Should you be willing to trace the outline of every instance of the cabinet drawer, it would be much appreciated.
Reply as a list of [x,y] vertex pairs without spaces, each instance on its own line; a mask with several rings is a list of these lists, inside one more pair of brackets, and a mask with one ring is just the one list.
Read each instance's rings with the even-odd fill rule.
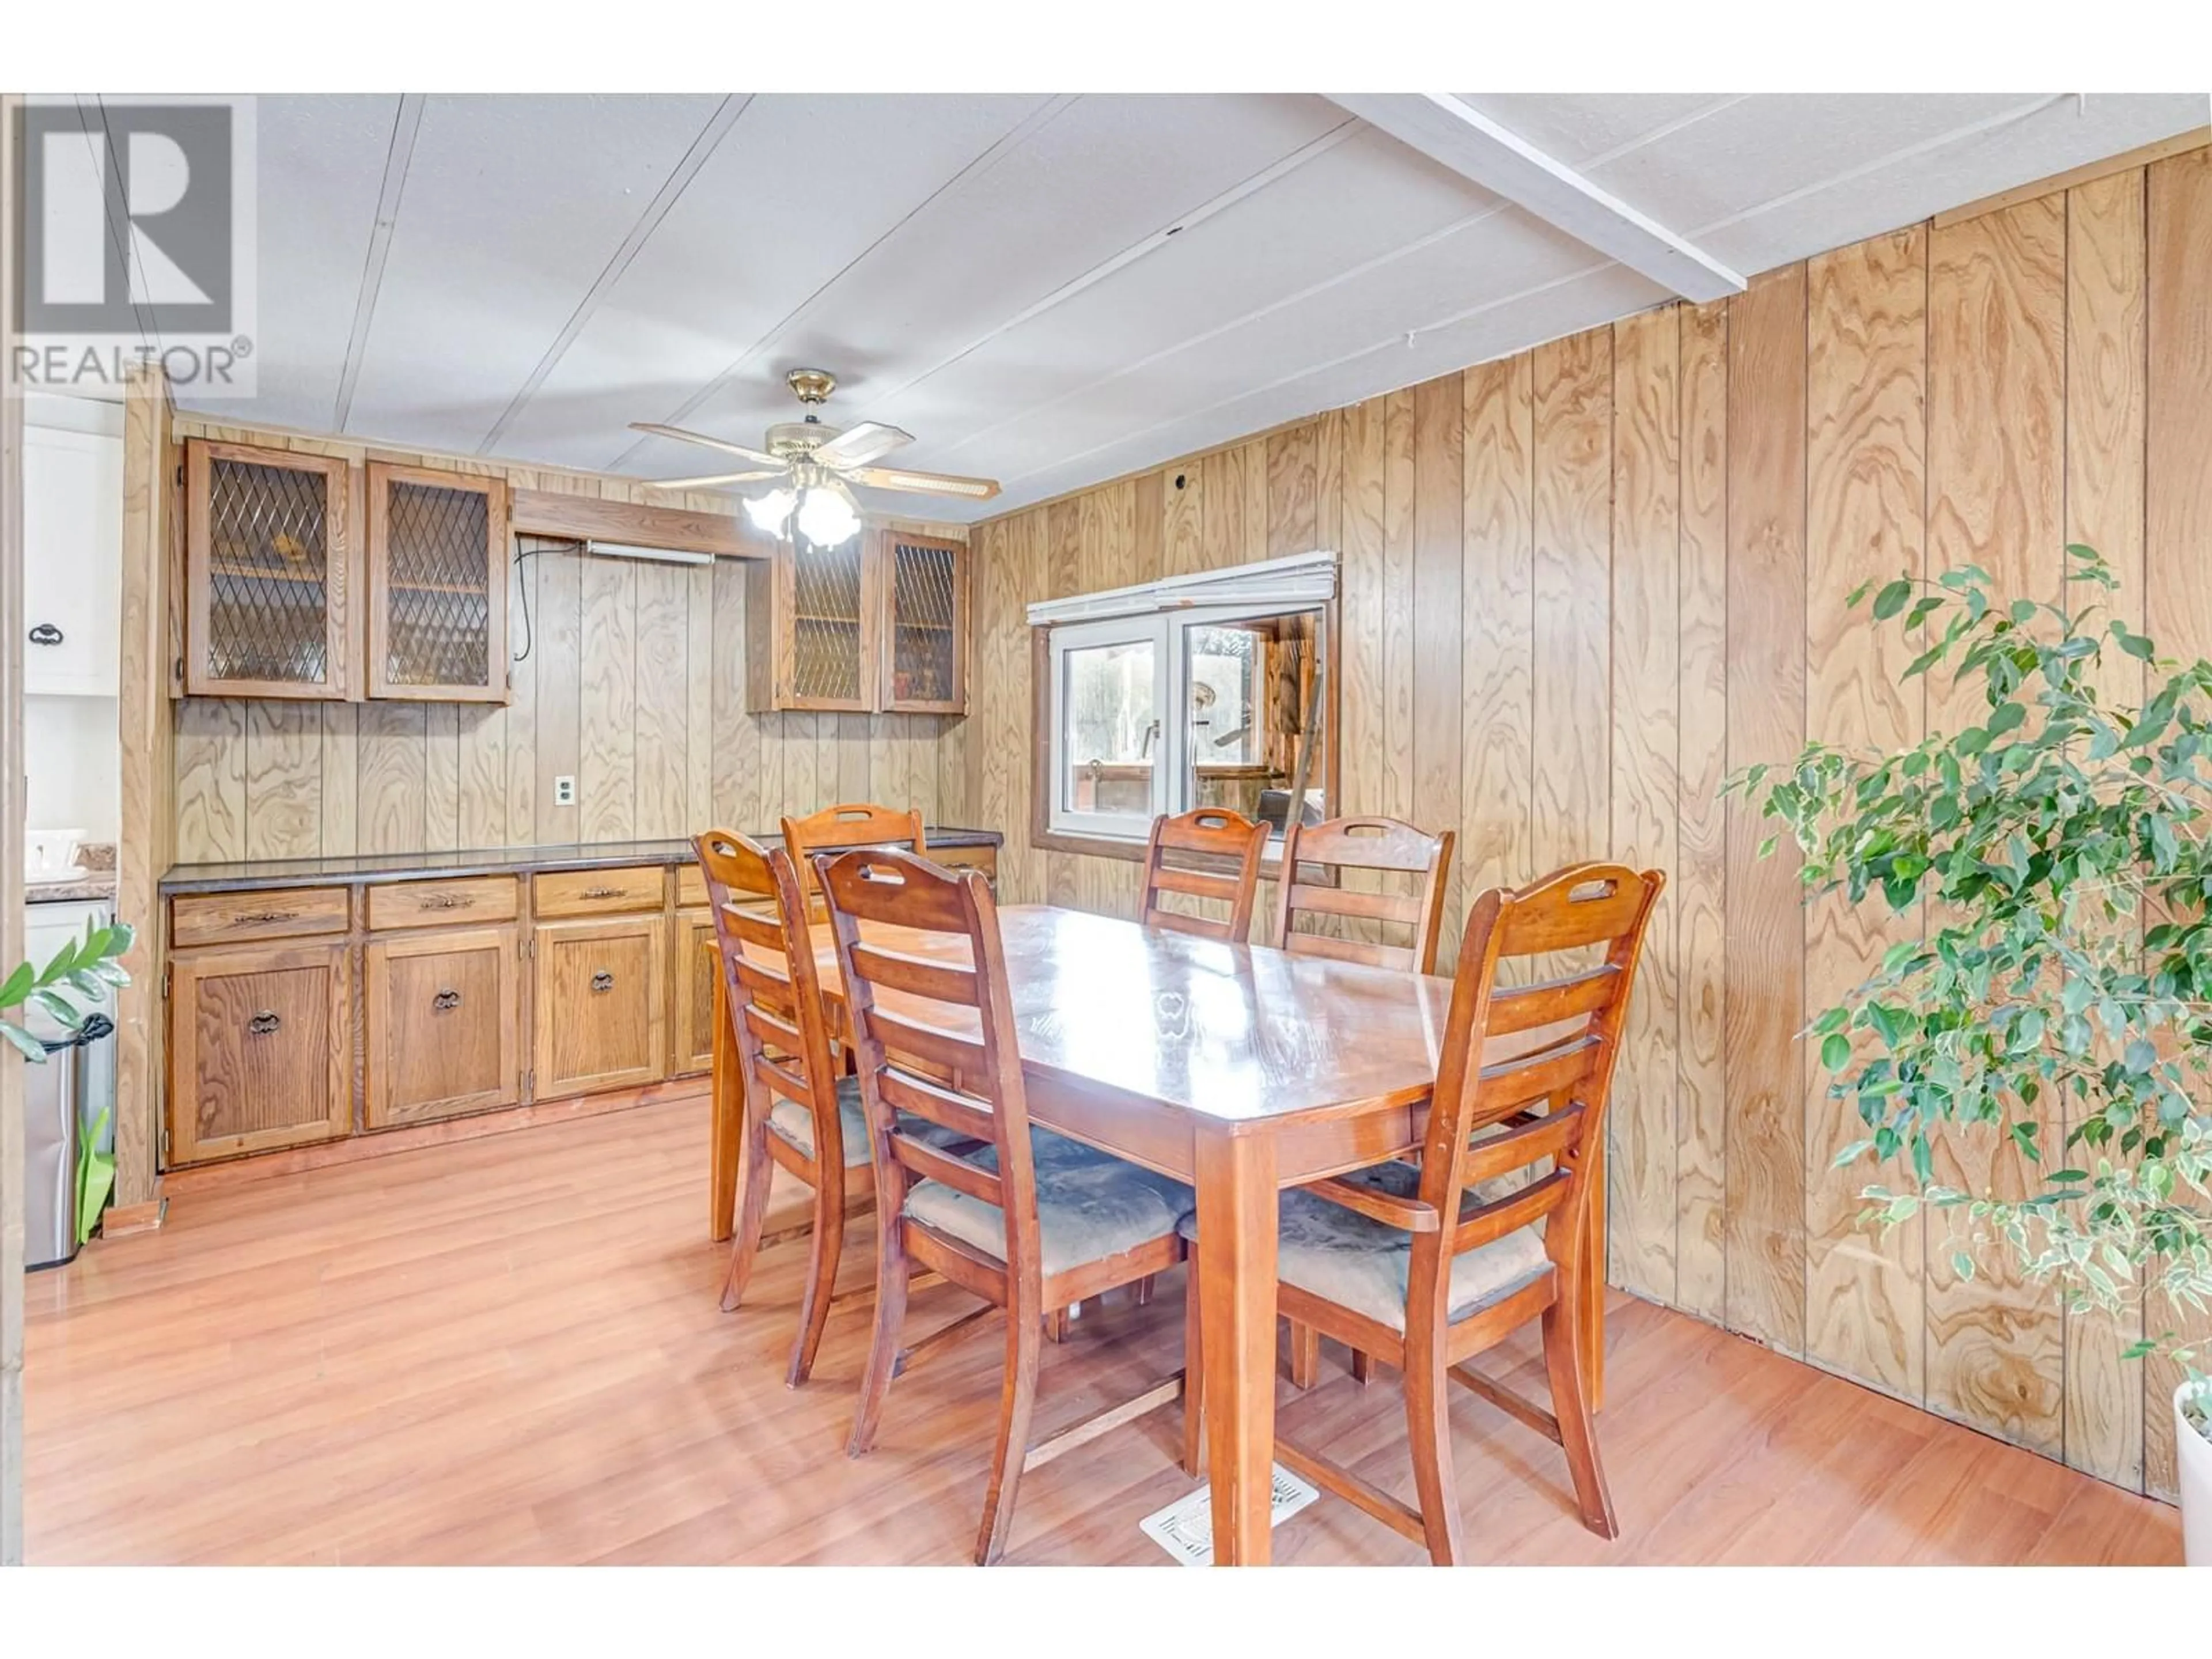
[[520,951],[517,929],[508,926],[374,939],[365,947],[365,1124],[371,1130],[511,1104],[519,1097],[521,1068]]
[[708,902],[703,871],[695,861],[678,866],[678,903],[679,909],[690,909],[706,906]]
[[662,908],[665,887],[664,866],[657,865],[592,871],[546,873],[535,878],[534,908],[537,917],[547,919],[621,914]]
[[997,848],[988,844],[977,846],[930,847],[927,855],[932,861],[955,869],[972,867],[981,870],[995,885],[997,857]]
[[516,878],[495,876],[402,883],[369,887],[366,892],[368,927],[373,931],[465,924],[474,926],[514,921],[518,913],[519,890]]
[[200,951],[174,961],[170,997],[170,1164],[179,1164],[325,1139],[345,1133],[350,1122],[352,1039],[348,949],[342,943]]
[[349,921],[348,890],[343,886],[180,896],[172,900],[171,946],[176,949],[345,932]]
[[668,933],[659,915],[540,925],[535,933],[535,1097],[539,1101],[655,1081],[666,1074],[665,987],[669,953]]

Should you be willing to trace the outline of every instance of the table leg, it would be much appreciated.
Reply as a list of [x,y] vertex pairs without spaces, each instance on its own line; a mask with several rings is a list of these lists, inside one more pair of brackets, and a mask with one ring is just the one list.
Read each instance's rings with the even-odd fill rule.
[[1278,1195],[1274,1144],[1270,1136],[1200,1133],[1194,1149],[1198,1242],[1192,1292],[1199,1296],[1215,1563],[1218,1565],[1267,1565],[1269,1559],[1275,1388]]
[[743,1139],[743,1091],[734,1036],[727,1009],[726,982],[718,961],[713,980],[712,1006],[713,1031],[710,1096],[710,1146],[709,1238],[718,1243],[731,1239]]

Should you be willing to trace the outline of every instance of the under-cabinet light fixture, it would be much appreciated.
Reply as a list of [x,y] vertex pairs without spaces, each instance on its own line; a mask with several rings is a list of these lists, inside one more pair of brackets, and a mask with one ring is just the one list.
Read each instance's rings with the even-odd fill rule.
[[676,550],[594,540],[586,541],[584,550],[590,555],[664,563],[696,566],[712,564],[714,555],[702,551]]

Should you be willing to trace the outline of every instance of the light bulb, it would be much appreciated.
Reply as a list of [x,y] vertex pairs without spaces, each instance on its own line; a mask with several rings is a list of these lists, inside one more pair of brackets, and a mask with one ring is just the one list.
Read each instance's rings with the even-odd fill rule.
[[806,487],[800,497],[795,520],[797,531],[808,543],[823,549],[836,547],[851,538],[861,526],[857,505],[843,488],[833,481],[825,481]]
[[781,536],[796,498],[796,491],[781,487],[758,497],[748,498],[744,501],[746,514],[757,528],[768,534]]

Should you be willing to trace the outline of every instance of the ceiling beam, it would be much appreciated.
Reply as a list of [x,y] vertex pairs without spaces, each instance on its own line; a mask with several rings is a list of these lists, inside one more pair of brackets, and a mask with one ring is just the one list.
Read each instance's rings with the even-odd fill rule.
[[1530,143],[1452,94],[1328,94],[1333,101],[1420,153],[1688,300],[1705,301],[1745,291],[1745,277]]

